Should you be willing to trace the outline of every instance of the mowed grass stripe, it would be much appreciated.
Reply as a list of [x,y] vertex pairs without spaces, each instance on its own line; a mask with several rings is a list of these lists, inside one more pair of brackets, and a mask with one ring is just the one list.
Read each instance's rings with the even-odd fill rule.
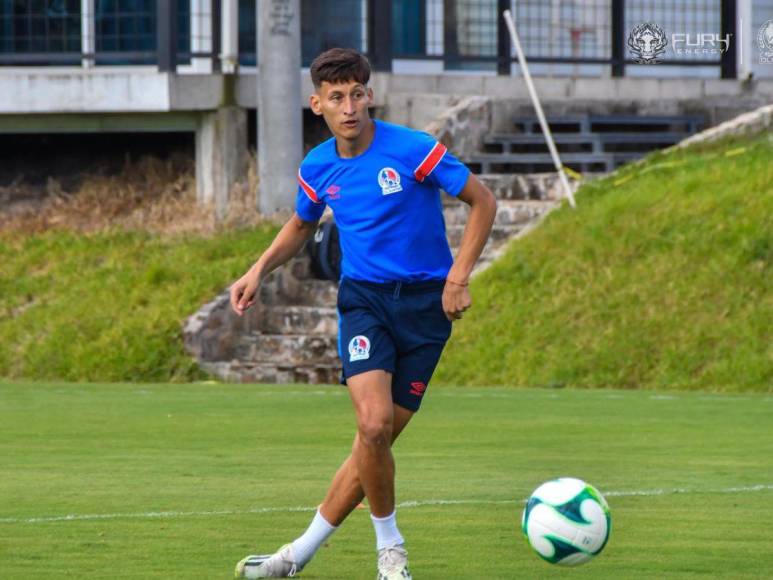
[[[418,578],[553,578],[561,574],[531,554],[519,531],[521,501],[542,481],[559,476],[579,476],[607,491],[613,514],[613,536],[602,557],[572,574],[578,578],[770,578],[773,565],[766,514],[773,497],[772,489],[742,490],[773,483],[773,397],[766,395],[727,396],[683,392],[675,395],[649,392],[431,388],[422,410],[396,446],[398,501],[420,501],[420,509],[402,508],[398,520],[408,540],[414,576]],[[348,452],[354,428],[353,412],[344,387],[259,387],[250,385],[10,384],[0,384],[0,517],[4,520],[68,514],[140,514],[150,512],[241,512],[214,517],[144,518],[42,522],[27,526],[0,520],[0,578],[14,578],[54,575],[84,578],[229,578],[234,562],[249,552],[270,551],[297,535],[309,521],[310,512],[248,512],[284,506],[312,507],[320,500],[335,469]],[[366,510],[357,510],[303,574],[307,578],[371,578],[374,574],[374,538]],[[679,489],[687,492],[645,496],[615,494]],[[450,499],[461,503],[423,504]]]

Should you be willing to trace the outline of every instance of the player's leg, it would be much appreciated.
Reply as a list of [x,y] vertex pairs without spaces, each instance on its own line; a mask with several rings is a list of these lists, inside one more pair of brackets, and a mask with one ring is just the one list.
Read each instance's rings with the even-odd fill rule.
[[368,500],[375,532],[378,555],[378,580],[411,579],[407,564],[407,552],[404,547],[405,541],[397,526],[396,516],[394,483],[395,473],[394,459],[391,450],[393,417],[395,406],[392,399],[392,373],[376,370],[351,376],[347,382],[357,417],[358,429],[352,455],[363,490]]
[[[340,525],[344,520],[366,496],[360,483],[358,472],[354,457],[350,454],[335,474],[328,491],[319,511],[328,522],[335,526]],[[397,439],[413,416],[413,412],[397,405],[393,405],[392,444]],[[355,445],[358,439],[355,435]]]
[[[341,466],[335,475],[324,500],[313,520],[305,532],[298,538],[292,542],[293,554],[297,562],[304,565],[310,561],[316,552],[333,532],[365,497],[359,478],[356,462],[352,453]],[[413,413],[401,407],[393,406],[392,443],[408,424]],[[357,439],[358,434],[355,438],[355,447]]]
[[[241,561],[237,567],[237,577],[255,578],[268,577],[267,574],[287,575],[292,571],[298,572],[311,560],[316,552],[344,520],[365,497],[359,478],[357,466],[353,454],[349,455],[338,470],[334,477],[324,500],[305,532],[293,542],[282,547],[276,554],[265,556],[251,556]],[[392,444],[413,418],[414,412],[394,404],[393,409]]]
[[357,436],[354,444],[353,455],[363,490],[369,501],[371,512],[376,517],[386,517],[394,511],[394,461],[391,449],[393,417],[393,406],[391,390],[391,374],[381,370],[373,370],[350,377],[347,381],[357,420]]

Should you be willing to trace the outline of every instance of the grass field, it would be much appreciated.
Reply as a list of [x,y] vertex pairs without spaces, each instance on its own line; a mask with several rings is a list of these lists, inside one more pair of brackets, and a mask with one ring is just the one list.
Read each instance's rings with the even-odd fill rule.
[[[770,519],[773,502],[773,395],[730,395],[602,390],[527,390],[435,388],[431,390],[422,410],[396,446],[400,527],[408,540],[412,570],[416,579],[561,578],[593,579],[660,578],[773,578]],[[248,552],[272,551],[304,529],[334,470],[347,453],[353,432],[353,413],[344,387],[248,386],[200,384],[0,384],[0,577],[4,579],[49,578],[228,578],[236,561]],[[571,570],[553,568],[531,553],[518,528],[523,501],[540,482],[564,474],[583,478],[599,487],[610,502],[613,520],[611,541],[601,556],[585,567]],[[358,579],[375,577],[374,535],[366,510],[357,510],[304,572],[302,578]]]

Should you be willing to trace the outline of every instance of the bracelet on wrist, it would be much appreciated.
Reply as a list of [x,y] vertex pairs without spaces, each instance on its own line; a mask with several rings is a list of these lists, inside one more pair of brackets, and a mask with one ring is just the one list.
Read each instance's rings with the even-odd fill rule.
[[462,283],[456,282],[450,279],[446,279],[446,282],[453,284],[458,286],[467,287],[469,283],[467,281],[466,283]]

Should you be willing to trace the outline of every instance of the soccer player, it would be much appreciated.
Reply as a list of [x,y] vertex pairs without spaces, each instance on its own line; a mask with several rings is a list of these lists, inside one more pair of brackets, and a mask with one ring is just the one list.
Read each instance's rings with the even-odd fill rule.
[[[489,234],[497,211],[494,195],[439,143],[425,133],[370,118],[368,108],[373,105],[369,62],[356,50],[335,48],[318,55],[310,67],[315,91],[310,98],[311,111],[323,117],[334,136],[310,151],[300,166],[296,211],[255,264],[230,289],[231,308],[240,316],[255,302],[260,282],[272,271],[296,255],[314,232],[326,206],[330,206],[336,219],[342,252],[341,277],[338,294],[339,328],[339,354],[343,364],[342,383],[346,383],[356,412],[357,429],[351,454],[339,468],[321,505],[305,533],[272,555],[246,557],[236,565],[237,578],[292,577],[305,567],[318,549],[366,496],[376,534],[378,580],[410,579],[405,541],[396,523],[394,480],[395,469],[391,445],[418,410],[454,322],[472,305],[467,282]],[[454,261],[447,241],[439,188],[472,206],[457,256]]]

